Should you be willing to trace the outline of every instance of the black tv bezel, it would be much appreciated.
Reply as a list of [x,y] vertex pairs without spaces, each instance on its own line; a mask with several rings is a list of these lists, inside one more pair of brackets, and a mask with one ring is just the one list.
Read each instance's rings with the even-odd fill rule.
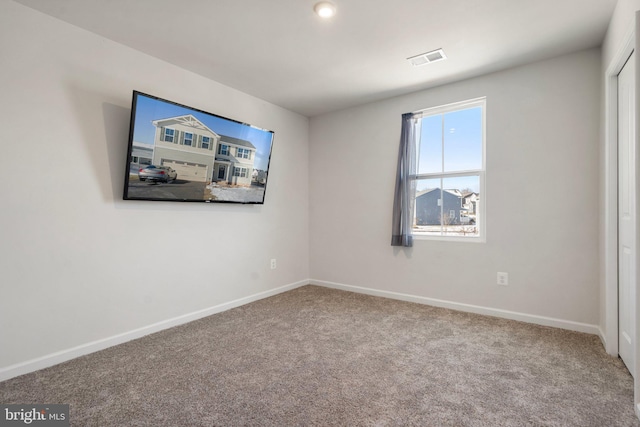
[[[257,205],[263,205],[265,201],[272,155],[275,136],[275,132],[267,129],[261,128],[251,124],[233,119],[163,98],[133,89],[127,152],[124,184],[123,193],[123,200],[134,201],[151,201],[168,202],[222,204]],[[143,96],[158,101],[166,103],[237,124],[250,127],[254,129],[270,133],[271,135],[267,165],[262,201],[221,200],[211,199],[169,198],[145,197],[131,197],[128,193],[130,181],[130,169],[133,147],[136,117],[137,117],[137,105],[139,96]]]

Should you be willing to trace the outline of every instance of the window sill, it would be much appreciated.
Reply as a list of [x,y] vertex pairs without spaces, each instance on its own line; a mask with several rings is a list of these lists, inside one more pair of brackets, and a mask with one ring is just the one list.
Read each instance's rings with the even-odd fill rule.
[[486,238],[483,236],[472,237],[452,236],[439,236],[414,233],[412,235],[415,240],[429,240],[434,241],[457,242],[482,243],[486,243]]

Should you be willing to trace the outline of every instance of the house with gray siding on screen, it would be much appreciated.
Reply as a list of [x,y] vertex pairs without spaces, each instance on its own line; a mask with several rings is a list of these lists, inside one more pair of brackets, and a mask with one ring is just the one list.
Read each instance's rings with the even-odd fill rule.
[[130,161],[131,165],[131,170],[137,173],[137,169],[142,165],[148,165],[152,164],[154,146],[150,144],[146,144],[138,141],[133,141]]
[[215,158],[215,172],[212,180],[218,182],[223,181],[232,184],[247,186],[251,185],[255,159],[256,147],[250,142],[242,139],[221,135],[216,151]]

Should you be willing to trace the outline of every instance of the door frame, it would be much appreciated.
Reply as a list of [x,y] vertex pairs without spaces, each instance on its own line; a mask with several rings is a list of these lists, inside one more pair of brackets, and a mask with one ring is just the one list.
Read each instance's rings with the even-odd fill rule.
[[[217,176],[216,180],[218,181],[221,180],[226,180],[227,176],[227,165],[223,164],[222,164],[218,166],[218,169],[216,174]],[[220,175],[221,171],[224,176],[221,179]]]
[[[602,252],[604,256],[604,324],[605,330],[600,332],[606,351],[611,355],[618,356],[619,349],[618,328],[618,149],[618,108],[617,104],[618,90],[618,75],[628,59],[635,49],[636,43],[636,20],[634,16],[633,22],[628,29],[619,48],[607,68],[605,74],[605,138],[604,161],[605,172],[604,205],[604,235]],[[640,316],[636,315],[636,325],[635,350],[633,363],[637,374],[634,380],[634,411],[640,418],[640,368],[639,360],[640,348],[640,343],[638,339],[639,323]],[[638,66],[636,69],[636,115],[640,112],[638,90],[640,83],[638,79]],[[635,281],[636,285],[636,312],[640,306],[640,293],[637,288],[637,267]],[[636,150],[635,166],[638,172],[640,163],[637,157],[640,150]],[[640,120],[636,119],[636,146],[638,146],[638,128]],[[638,210],[636,207],[636,231],[640,229],[638,225]],[[635,55],[636,66],[638,65],[640,55]],[[638,265],[638,254],[634,262]],[[634,238],[639,241],[638,234]],[[637,243],[636,248],[640,247]]]

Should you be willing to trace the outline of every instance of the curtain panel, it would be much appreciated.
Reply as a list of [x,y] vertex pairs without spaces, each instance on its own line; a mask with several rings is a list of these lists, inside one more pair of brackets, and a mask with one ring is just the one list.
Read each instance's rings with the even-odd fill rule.
[[402,117],[402,125],[399,149],[393,211],[392,236],[391,245],[409,247],[413,246],[412,226],[413,228],[417,164],[416,152],[417,142],[420,134],[421,114],[405,113]]

